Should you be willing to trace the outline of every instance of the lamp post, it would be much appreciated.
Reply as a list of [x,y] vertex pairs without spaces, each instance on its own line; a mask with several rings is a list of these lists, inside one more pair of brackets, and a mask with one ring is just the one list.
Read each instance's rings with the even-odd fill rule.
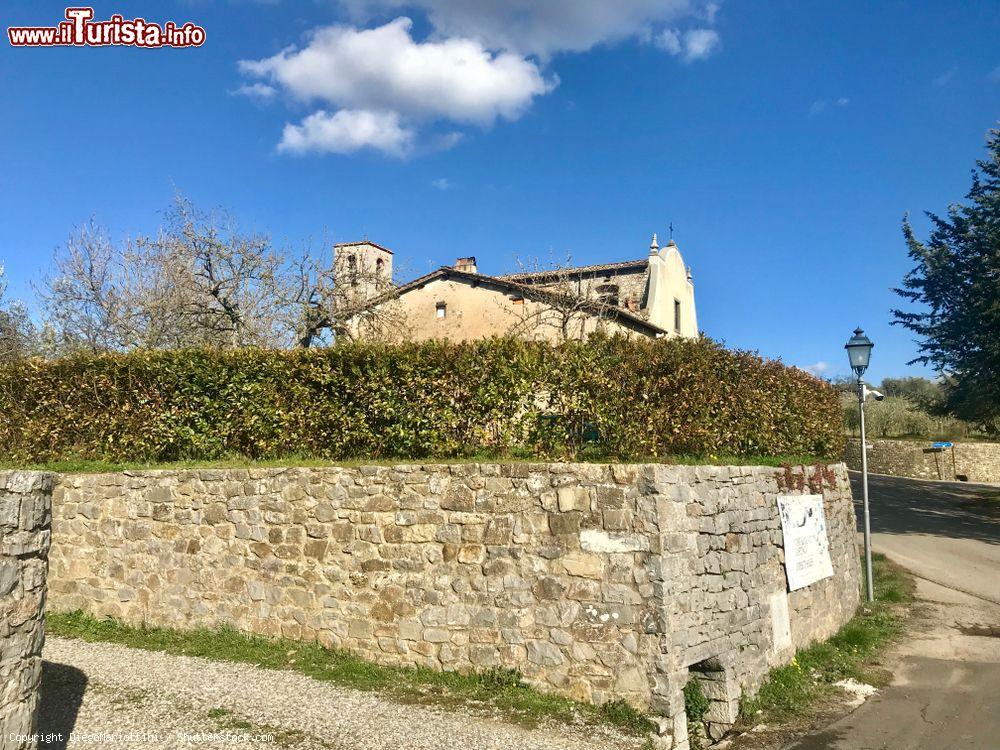
[[873,586],[868,486],[867,451],[865,428],[865,403],[868,390],[862,378],[870,362],[871,351],[874,345],[859,326],[854,332],[854,336],[844,345],[848,353],[850,364],[857,377],[857,392],[859,401],[862,468],[864,539],[867,601],[874,601]]

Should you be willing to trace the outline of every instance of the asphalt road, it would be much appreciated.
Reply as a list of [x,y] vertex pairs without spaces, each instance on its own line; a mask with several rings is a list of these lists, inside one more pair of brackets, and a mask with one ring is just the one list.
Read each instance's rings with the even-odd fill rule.
[[[875,475],[869,478],[870,511],[873,547],[926,580],[1000,604],[1000,487],[949,482],[933,482]],[[861,532],[861,483],[859,473],[851,472],[852,488]]]
[[[877,476],[870,478],[870,508],[874,550],[907,567],[918,577],[918,615],[916,628],[887,658],[894,671],[894,681],[849,715],[821,731],[790,745],[788,750],[948,750],[952,748],[990,750],[1000,748],[1000,542],[1000,487],[923,481]],[[860,477],[852,473],[855,502],[861,530]]]

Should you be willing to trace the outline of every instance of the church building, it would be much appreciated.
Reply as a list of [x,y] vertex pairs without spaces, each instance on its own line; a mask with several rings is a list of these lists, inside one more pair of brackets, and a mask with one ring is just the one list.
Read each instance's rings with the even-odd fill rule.
[[391,284],[393,251],[369,241],[335,245],[337,267],[364,271],[373,282],[371,299],[357,322],[358,338],[364,338],[364,315],[393,315],[393,339],[417,341],[440,339],[464,341],[499,335],[512,335],[556,342],[569,339],[581,339],[597,331],[636,337],[698,337],[694,290],[691,273],[672,239],[661,249],[654,234],[647,255],[639,259],[494,276],[479,273],[475,257],[459,257],[453,266],[445,266],[399,286]]

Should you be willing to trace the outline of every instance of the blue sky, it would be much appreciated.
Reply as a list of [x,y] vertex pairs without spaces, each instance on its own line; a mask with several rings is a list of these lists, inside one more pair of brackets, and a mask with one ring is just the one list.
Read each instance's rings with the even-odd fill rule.
[[[228,206],[246,227],[262,230],[293,249],[309,241],[371,239],[392,248],[414,274],[474,254],[486,273],[510,270],[516,257],[570,256],[581,263],[642,257],[655,230],[663,238],[669,225],[694,275],[700,327],[714,338],[804,367],[825,362],[828,377],[846,372],[843,344],[858,323],[876,340],[871,379],[907,373],[915,348],[906,331],[889,326],[893,287],[908,268],[899,220],[909,210],[924,233],[923,209],[940,211],[966,193],[974,160],[982,156],[985,133],[1000,117],[1000,4],[985,2],[854,2],[834,3],[643,0],[617,4],[579,0],[273,0],[269,2],[190,0],[183,2],[96,3],[98,21],[115,13],[157,21],[192,21],[206,28],[207,43],[195,49],[69,48],[26,49],[0,44],[0,253],[15,297],[25,297],[71,229],[93,215],[117,236],[154,231],[176,187],[204,207]],[[6,1],[0,14],[4,26],[55,24],[64,17],[62,3]]]

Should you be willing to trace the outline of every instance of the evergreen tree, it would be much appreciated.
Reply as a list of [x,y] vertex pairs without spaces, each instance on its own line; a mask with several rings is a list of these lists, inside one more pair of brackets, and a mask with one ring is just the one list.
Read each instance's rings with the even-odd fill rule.
[[894,322],[917,334],[920,356],[911,361],[930,365],[943,374],[948,408],[959,417],[979,423],[990,433],[1000,432],[1000,130],[991,130],[988,137],[988,157],[977,162],[967,204],[952,204],[945,217],[927,212],[934,227],[926,243],[917,239],[908,220],[904,217],[903,232],[915,267],[904,277],[902,287],[893,291],[916,306],[915,310],[893,310]]

